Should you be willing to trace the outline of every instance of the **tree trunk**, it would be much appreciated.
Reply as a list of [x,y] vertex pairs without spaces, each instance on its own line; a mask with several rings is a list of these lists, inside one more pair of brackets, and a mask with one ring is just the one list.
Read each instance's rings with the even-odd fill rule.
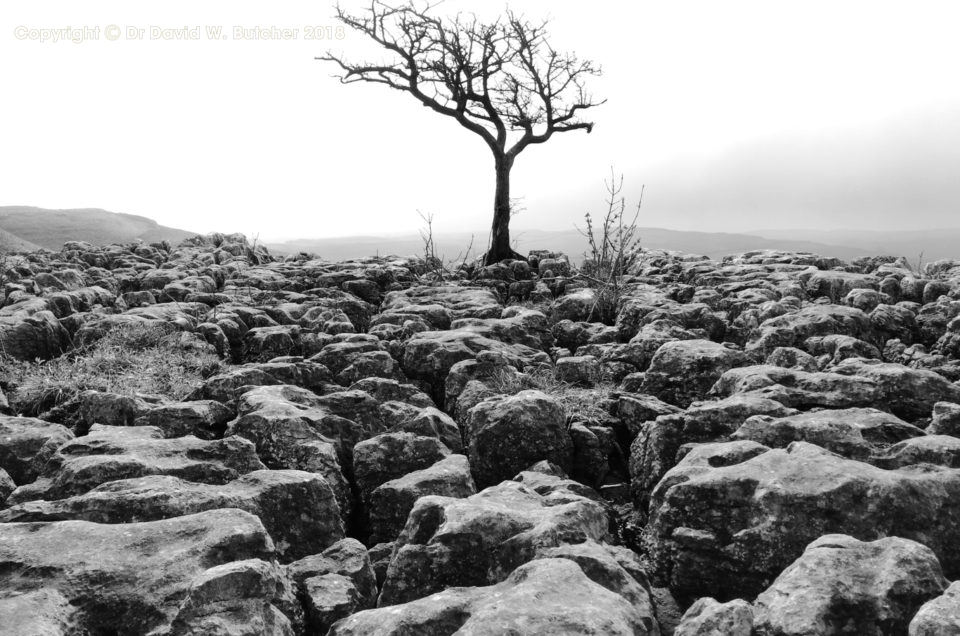
[[510,172],[513,162],[513,158],[495,154],[495,164],[496,180],[493,222],[492,221],[490,248],[484,259],[484,264],[489,265],[507,259],[519,259],[524,258],[512,250],[510,243],[509,224],[511,215],[510,202]]

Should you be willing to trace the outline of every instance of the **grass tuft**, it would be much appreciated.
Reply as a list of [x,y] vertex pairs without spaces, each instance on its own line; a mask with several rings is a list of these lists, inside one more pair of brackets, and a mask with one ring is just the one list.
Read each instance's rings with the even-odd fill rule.
[[576,422],[599,423],[609,419],[610,415],[602,406],[605,398],[614,387],[613,383],[602,383],[594,387],[583,387],[559,378],[554,368],[545,365],[524,373],[510,373],[506,372],[494,373],[486,383],[495,393],[513,395],[525,390],[538,390],[556,399],[562,407],[568,424]]
[[16,412],[31,416],[36,416],[68,401],[84,390],[94,390],[133,396],[139,394],[159,395],[174,400],[181,400],[206,378],[218,371],[221,362],[212,347],[191,333],[181,331],[173,325],[151,322],[119,324],[98,340],[51,360],[28,362],[9,359],[3,360],[0,382],[7,388],[11,405]]

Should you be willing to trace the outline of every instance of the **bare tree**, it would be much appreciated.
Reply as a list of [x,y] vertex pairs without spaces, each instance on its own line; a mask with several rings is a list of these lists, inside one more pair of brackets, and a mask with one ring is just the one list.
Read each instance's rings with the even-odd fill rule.
[[375,0],[363,15],[350,15],[337,5],[337,18],[347,26],[367,36],[388,52],[389,61],[353,63],[329,52],[318,59],[338,64],[341,83],[370,82],[407,92],[433,111],[454,118],[460,125],[481,137],[494,155],[496,182],[490,246],[483,261],[488,264],[520,256],[510,248],[510,173],[517,155],[530,145],[544,143],[556,133],[582,129],[591,132],[594,123],[580,120],[580,112],[603,103],[594,101],[583,85],[585,77],[600,75],[600,68],[590,61],[579,60],[575,54],[555,52],[546,39],[546,22],[534,24],[511,12],[491,23],[482,22],[474,15],[439,18],[431,14],[432,4],[417,5],[413,0],[397,7]]

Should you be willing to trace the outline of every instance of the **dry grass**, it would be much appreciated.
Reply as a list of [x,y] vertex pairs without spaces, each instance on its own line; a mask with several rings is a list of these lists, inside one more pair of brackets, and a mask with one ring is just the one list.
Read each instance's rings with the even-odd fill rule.
[[126,395],[147,394],[163,396],[175,400],[182,399],[204,379],[219,370],[220,360],[212,348],[193,334],[181,332],[175,326],[145,322],[119,325],[95,342],[48,361],[25,362],[9,359],[3,360],[3,375],[0,380],[8,389],[11,405],[17,413],[34,416],[66,402],[84,390],[95,390]]
[[511,395],[527,390],[538,390],[556,399],[562,407],[568,424],[575,422],[585,422],[598,423],[610,418],[610,414],[601,407],[602,401],[615,386],[611,383],[604,382],[594,387],[583,387],[560,379],[553,367],[543,366],[526,373],[514,374],[507,372],[495,373],[491,379],[485,382],[495,393]]

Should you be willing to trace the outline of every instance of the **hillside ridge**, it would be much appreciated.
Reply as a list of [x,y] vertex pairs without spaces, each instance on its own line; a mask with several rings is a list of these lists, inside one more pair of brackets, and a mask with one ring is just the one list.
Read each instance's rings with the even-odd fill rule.
[[125,213],[116,213],[98,208],[48,209],[31,206],[0,206],[0,230],[25,243],[57,251],[68,241],[81,241],[96,245],[127,242],[139,239],[148,243],[166,240],[175,244],[197,233],[164,226],[147,217]]

